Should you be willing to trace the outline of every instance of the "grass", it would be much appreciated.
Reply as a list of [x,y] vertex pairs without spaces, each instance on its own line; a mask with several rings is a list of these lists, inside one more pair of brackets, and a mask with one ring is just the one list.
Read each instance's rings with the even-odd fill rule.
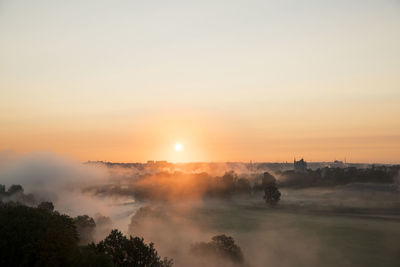
[[[213,203],[193,211],[192,219],[217,233],[227,233],[235,237],[238,241],[246,255],[250,255],[250,264],[253,258],[262,258],[262,254],[253,250],[265,250],[265,260],[272,262],[271,266],[375,266],[399,267],[400,259],[400,217],[395,216],[385,217],[372,214],[355,214],[331,212],[327,211],[322,212],[288,209],[284,207],[270,208],[261,203],[257,204],[252,203],[246,205]],[[260,266],[258,261],[254,260],[254,266]]]

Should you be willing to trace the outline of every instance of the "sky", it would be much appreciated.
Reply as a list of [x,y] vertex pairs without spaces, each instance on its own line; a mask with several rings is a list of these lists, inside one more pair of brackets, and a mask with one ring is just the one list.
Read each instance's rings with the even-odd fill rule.
[[[101,160],[125,162],[141,162],[149,160],[166,160],[176,162],[207,161],[264,161],[283,162],[303,157],[308,161],[346,160],[352,162],[400,163],[400,1],[392,0],[372,1],[267,1],[208,0],[198,1],[98,1],[30,1],[0,0],[0,151],[23,153],[34,151],[49,151],[83,160]],[[180,143],[184,149],[177,151],[173,148]]]

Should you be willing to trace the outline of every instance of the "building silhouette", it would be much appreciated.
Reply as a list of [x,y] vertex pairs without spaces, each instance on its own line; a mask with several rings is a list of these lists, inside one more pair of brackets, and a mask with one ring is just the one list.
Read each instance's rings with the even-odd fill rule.
[[294,170],[297,172],[306,172],[307,170],[307,163],[302,157],[302,159],[298,161],[297,162],[295,158],[294,159]]

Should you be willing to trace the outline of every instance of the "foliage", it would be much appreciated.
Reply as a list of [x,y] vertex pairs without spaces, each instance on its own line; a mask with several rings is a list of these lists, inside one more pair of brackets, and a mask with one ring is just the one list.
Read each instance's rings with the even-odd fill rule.
[[245,178],[241,177],[243,178],[239,178],[236,182],[235,188],[235,192],[239,194],[243,194],[247,195],[251,194],[252,190],[251,184],[249,180]]
[[[172,260],[166,258],[160,259],[153,243],[145,244],[143,238],[133,237],[127,238],[117,230],[113,230],[106,239],[97,244],[93,243],[87,246],[78,247],[78,235],[76,224],[84,228],[93,228],[95,224],[92,218],[86,215],[73,219],[66,215],[61,215],[57,212],[53,212],[49,210],[51,202],[43,202],[40,208],[27,207],[13,202],[5,204],[0,203],[0,266],[97,266],[102,266],[106,267],[115,266],[125,267],[125,266],[168,267],[172,266]],[[102,220],[108,221],[105,216]]]
[[35,205],[36,203],[34,196],[31,194],[24,194],[24,190],[22,186],[20,185],[11,185],[7,191],[4,189],[6,189],[5,185],[0,185],[0,200],[5,201],[3,202],[12,201],[20,203],[27,205]]
[[78,240],[77,232],[72,218],[42,209],[28,207],[15,204],[2,204],[0,208],[0,266],[71,266],[72,263],[78,252],[77,244]]
[[101,253],[97,253],[95,249],[92,248],[94,247],[88,246],[84,246],[80,248],[80,256],[78,257],[74,263],[74,266],[91,267],[111,267],[115,266],[113,262],[111,257],[105,254]]
[[154,243],[145,244],[143,238],[134,237],[130,236],[129,239],[117,230],[112,230],[110,234],[102,241],[97,244],[92,244],[88,246],[99,254],[104,254],[110,256],[115,266],[125,267],[130,266],[162,267],[167,267],[172,266],[172,260],[165,258],[161,259],[154,247]]
[[143,220],[147,218],[155,218],[161,215],[159,211],[157,211],[151,207],[149,206],[142,206],[144,207],[140,207],[131,218],[131,221],[129,225],[128,226],[128,232],[130,233],[134,233],[137,228],[141,226]]
[[38,208],[46,210],[51,212],[54,211],[54,206],[52,202],[41,202],[38,206]]
[[279,202],[281,194],[276,185],[269,185],[264,188],[264,197],[263,197],[266,202],[267,203],[273,206],[274,206]]
[[10,187],[7,192],[8,192],[9,195],[20,193],[22,194],[24,191],[23,187],[20,185],[14,185],[10,186]]
[[264,200],[269,204],[273,206],[277,204],[280,199],[281,194],[277,187],[276,183],[276,179],[270,174],[267,172],[265,172],[264,175],[262,182],[262,186],[264,189]]
[[236,245],[234,240],[232,237],[224,235],[217,235],[213,237],[211,242],[200,242],[192,245],[191,249],[191,253],[201,256],[210,256],[219,257],[241,265],[244,263],[244,259],[240,246]]
[[79,234],[80,244],[86,245],[87,244],[91,242],[93,242],[93,237],[96,224],[93,218],[92,218],[87,215],[81,215],[83,216],[78,216],[74,218],[74,222],[77,228],[78,234]]
[[326,167],[315,170],[306,170],[308,171],[303,173],[301,172],[287,171],[280,173],[280,186],[284,187],[299,188],[329,186],[344,185],[354,183],[368,183],[391,184],[395,182],[395,178],[398,174],[399,168],[395,166],[390,167],[380,166],[381,167],[361,168],[350,167],[346,168],[330,168]]

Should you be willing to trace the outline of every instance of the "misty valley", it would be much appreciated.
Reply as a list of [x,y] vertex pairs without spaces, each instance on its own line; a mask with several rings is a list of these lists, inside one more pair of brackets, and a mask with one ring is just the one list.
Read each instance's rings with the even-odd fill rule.
[[0,0],[0,267],[400,267],[400,0],[301,1],[291,0],[114,1]]
[[400,259],[400,182],[398,165],[372,165],[333,163],[288,163],[184,163],[175,164],[167,162],[127,163],[93,162],[82,163],[52,155],[32,153],[21,157],[4,157],[0,166],[0,237],[0,266],[229,266],[397,266]]

